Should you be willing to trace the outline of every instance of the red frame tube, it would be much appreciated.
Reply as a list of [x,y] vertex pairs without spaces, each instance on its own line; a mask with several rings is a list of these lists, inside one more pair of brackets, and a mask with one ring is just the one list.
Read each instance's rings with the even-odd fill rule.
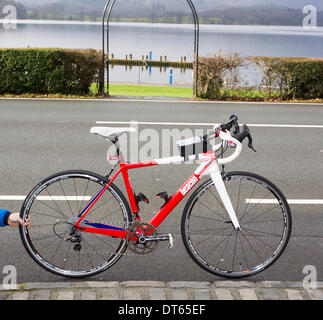
[[[129,179],[128,170],[159,165],[156,161],[151,160],[132,164],[128,164],[123,161],[120,164],[120,168],[105,187],[82,215],[76,223],[75,226],[80,231],[105,235],[122,238],[125,239],[128,231],[124,230],[104,229],[92,227],[80,226],[80,223],[103,194],[120,173],[122,173],[130,204],[131,208],[133,214],[137,214],[137,220],[141,220],[138,212],[138,208],[132,188]],[[170,213],[186,195],[199,181],[201,174],[216,160],[215,156],[205,163],[203,170],[198,174],[193,173],[171,198],[158,212],[148,223],[157,228]]]

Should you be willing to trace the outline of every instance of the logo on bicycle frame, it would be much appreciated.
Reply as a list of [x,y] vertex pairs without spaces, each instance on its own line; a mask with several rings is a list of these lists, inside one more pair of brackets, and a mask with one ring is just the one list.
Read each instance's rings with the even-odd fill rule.
[[184,197],[190,190],[191,190],[198,181],[197,177],[195,176],[193,176],[184,186],[184,187],[180,189],[180,191]]

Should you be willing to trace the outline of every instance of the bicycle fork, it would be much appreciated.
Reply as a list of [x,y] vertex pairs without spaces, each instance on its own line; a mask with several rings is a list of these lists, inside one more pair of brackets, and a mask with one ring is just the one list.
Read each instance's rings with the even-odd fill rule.
[[219,195],[228,214],[235,229],[237,230],[241,230],[239,222],[237,218],[236,214],[229,196],[224,183],[221,172],[217,164],[214,164],[212,169],[209,173],[211,177]]

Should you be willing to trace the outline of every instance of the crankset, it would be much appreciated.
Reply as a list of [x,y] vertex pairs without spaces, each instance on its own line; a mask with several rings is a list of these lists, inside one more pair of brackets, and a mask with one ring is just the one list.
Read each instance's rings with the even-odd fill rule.
[[149,224],[143,223],[137,221],[133,224],[132,224],[128,230],[127,237],[127,245],[134,253],[143,255],[148,254],[154,251],[157,247],[160,241],[169,241],[169,247],[173,249],[173,237],[171,234],[165,235],[159,235],[155,227]]

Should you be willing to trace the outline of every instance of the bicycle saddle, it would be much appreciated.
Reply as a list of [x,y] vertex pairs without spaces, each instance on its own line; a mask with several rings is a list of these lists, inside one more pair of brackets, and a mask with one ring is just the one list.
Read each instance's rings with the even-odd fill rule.
[[113,139],[127,132],[135,132],[136,130],[135,128],[129,127],[121,127],[117,128],[113,127],[92,127],[90,131],[90,133],[95,134],[97,134],[109,139]]

